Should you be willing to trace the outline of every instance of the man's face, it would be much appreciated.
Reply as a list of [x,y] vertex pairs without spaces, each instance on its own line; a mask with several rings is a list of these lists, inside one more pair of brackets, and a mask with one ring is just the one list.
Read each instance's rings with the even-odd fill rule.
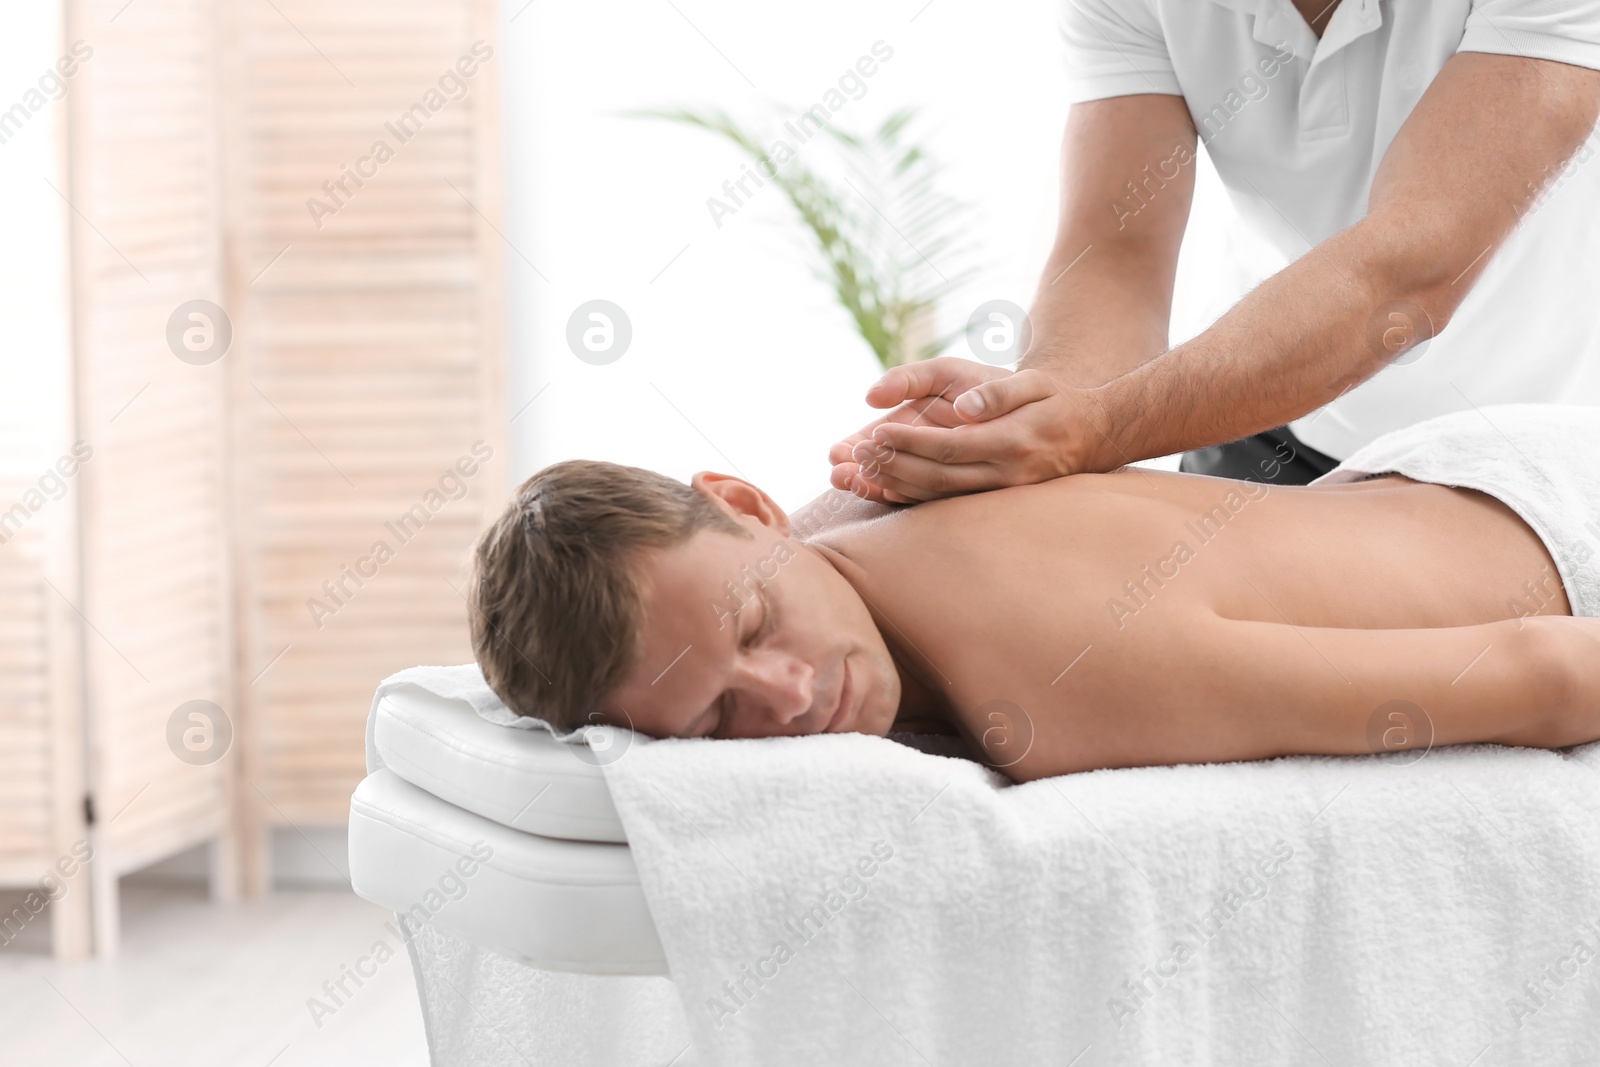
[[787,518],[764,493],[738,478],[702,473],[691,482],[754,535],[750,538],[703,528],[677,547],[642,551],[633,562],[643,590],[642,663],[602,704],[604,720],[657,736],[743,738],[813,734],[826,731],[885,735],[893,723],[900,701],[900,680],[892,658],[863,600],[822,551],[791,539]]

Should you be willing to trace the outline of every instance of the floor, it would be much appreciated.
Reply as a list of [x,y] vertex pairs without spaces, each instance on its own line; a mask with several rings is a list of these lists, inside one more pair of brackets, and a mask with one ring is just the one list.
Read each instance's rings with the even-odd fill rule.
[[[0,1062],[10,1067],[300,1067],[381,1064],[385,1067],[427,1067],[420,1006],[404,951],[378,965],[376,974],[362,983],[332,1011],[312,1012],[311,997],[335,1005],[321,987],[371,952],[376,941],[395,941],[382,927],[392,914],[342,889],[280,889],[264,898],[226,906],[212,903],[202,882],[151,877],[141,872],[122,879],[122,949],[116,959],[60,965],[50,957],[47,915],[38,916],[17,939],[0,949]],[[0,890],[0,914],[11,911],[23,894]]]

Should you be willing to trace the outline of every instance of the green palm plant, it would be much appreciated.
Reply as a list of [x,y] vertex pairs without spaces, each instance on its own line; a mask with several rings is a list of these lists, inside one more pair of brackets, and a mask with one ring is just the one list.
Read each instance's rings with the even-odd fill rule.
[[725,113],[682,110],[635,112],[637,116],[685,123],[719,135],[741,149],[765,174],[793,206],[820,255],[820,273],[884,368],[933,356],[963,332],[961,327],[943,336],[931,336],[938,302],[978,273],[971,260],[976,245],[965,236],[972,207],[943,191],[939,179],[944,167],[924,148],[907,140],[916,109],[903,109],[889,116],[870,134],[861,136],[824,124],[844,189],[840,189],[797,155],[774,163],[758,140]]

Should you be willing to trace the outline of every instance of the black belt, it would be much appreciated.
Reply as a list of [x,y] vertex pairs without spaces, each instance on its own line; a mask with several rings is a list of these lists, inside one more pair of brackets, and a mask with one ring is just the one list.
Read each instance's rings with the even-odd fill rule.
[[1340,461],[1312,448],[1301,441],[1285,425],[1224,444],[1191,451],[1182,456],[1179,471],[1281,485],[1305,485],[1336,467]]

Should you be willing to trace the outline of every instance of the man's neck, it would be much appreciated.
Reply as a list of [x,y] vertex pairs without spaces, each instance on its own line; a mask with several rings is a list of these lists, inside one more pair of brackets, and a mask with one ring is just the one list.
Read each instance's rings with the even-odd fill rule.
[[918,733],[958,734],[951,717],[950,703],[941,694],[927,685],[916,671],[910,668],[893,641],[885,639],[900,679],[901,691],[900,704],[891,730]]
[[1321,38],[1340,0],[1294,0],[1294,5],[1317,38]]

